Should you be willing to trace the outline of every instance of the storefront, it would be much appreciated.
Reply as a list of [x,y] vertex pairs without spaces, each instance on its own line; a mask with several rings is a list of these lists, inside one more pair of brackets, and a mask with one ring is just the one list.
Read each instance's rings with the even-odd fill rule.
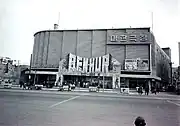
[[[106,77],[98,76],[83,76],[69,75],[65,75],[63,76],[64,78],[63,82],[68,83],[66,84],[72,83],[70,84],[75,84],[76,87],[89,88],[89,86],[92,86],[97,87],[99,84],[100,88],[103,88],[103,85],[105,89],[111,89],[113,88],[112,85],[113,87],[112,82],[112,78],[110,75],[109,77],[105,76]],[[104,82],[104,86],[103,84]]]
[[29,75],[29,70],[24,73],[30,76],[29,77],[29,78],[26,83],[30,83],[31,85],[35,84],[39,84],[47,87],[51,87],[55,86],[55,84],[57,72],[48,71],[36,70],[31,70],[30,74]]
[[144,88],[147,86],[149,86],[150,90],[152,86],[158,86],[160,84],[161,78],[152,76],[150,75],[133,75],[121,74],[120,79],[121,77],[121,85],[120,83],[121,87],[127,86],[125,87],[127,87],[131,90],[136,90],[136,87],[142,86]]

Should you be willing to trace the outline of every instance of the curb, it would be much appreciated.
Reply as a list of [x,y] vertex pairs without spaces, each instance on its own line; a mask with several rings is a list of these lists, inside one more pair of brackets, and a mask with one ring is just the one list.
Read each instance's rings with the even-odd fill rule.
[[1,90],[0,88],[0,93],[1,91],[4,92],[13,92],[26,93],[28,96],[28,93],[33,95],[36,94],[47,94],[62,95],[66,95],[81,96],[86,96],[101,97],[117,98],[128,98],[133,99],[131,98],[136,99],[141,99],[156,100],[174,100],[178,101],[176,100],[180,101],[180,99],[174,98],[170,98],[154,97],[148,97],[143,95],[143,96],[136,95],[122,94],[118,93],[120,94],[116,94],[100,93],[89,93],[85,92],[87,93],[70,92],[57,92],[45,91],[29,90],[17,90],[3,89]]
[[[88,92],[90,91],[86,89],[82,90],[84,89],[76,89],[73,91],[68,92],[71,93],[69,92],[74,93],[92,93],[96,94],[94,93],[101,94],[107,94],[111,95],[109,94],[113,95],[113,94],[125,96],[138,96],[140,95],[136,92],[131,92],[128,94],[124,94],[117,91],[112,91],[108,90],[110,91],[104,91],[103,93],[103,90],[101,90],[98,92]],[[179,98],[180,100],[180,96],[178,95],[174,95],[166,94],[162,93],[161,95],[161,93],[156,95],[151,94],[148,96],[146,97],[159,97],[163,98],[167,97],[171,97],[174,98],[172,97]],[[62,91],[57,91],[60,89],[56,88],[49,89],[45,88],[42,88],[41,93],[42,91],[49,92],[60,92]],[[15,90],[30,91],[28,90],[24,90],[17,86],[13,86],[12,88],[6,90]],[[5,89],[4,87],[0,86],[0,89]],[[142,97],[145,96],[143,93]],[[67,92],[69,91],[65,91],[63,92]],[[38,92],[37,89],[36,92]]]

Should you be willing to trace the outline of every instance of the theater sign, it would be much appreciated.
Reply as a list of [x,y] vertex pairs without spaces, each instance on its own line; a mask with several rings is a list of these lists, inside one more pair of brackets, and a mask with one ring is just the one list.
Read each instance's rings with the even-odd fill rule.
[[107,44],[122,44],[127,42],[130,43],[139,43],[150,42],[150,33],[146,31],[137,31],[139,30],[132,32],[125,32],[122,30],[109,30],[107,33]]
[[97,75],[99,73],[109,73],[113,72],[116,73],[120,73],[120,63],[109,54],[103,56],[91,58],[86,58],[74,55],[74,54],[69,53],[66,58],[66,59],[61,60],[59,64],[59,71],[61,74],[84,75]]

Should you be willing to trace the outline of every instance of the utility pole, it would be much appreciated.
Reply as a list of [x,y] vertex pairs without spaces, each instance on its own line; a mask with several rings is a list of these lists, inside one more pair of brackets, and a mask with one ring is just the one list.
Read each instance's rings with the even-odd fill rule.
[[152,23],[151,21],[152,25],[152,33],[153,31],[153,12],[151,12],[151,17]]
[[57,23],[59,27],[60,15],[60,11],[58,14],[58,22]]
[[20,65],[20,61],[18,59],[18,68],[17,66],[18,70],[18,82],[19,84],[21,74]]

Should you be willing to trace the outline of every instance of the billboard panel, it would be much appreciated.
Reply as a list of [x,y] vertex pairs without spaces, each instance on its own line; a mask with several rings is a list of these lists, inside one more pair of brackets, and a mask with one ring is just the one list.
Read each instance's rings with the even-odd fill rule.
[[149,70],[149,61],[146,59],[142,59],[137,61],[137,66],[138,70],[146,71]]
[[133,59],[126,59],[125,62],[125,70],[131,70],[129,71],[137,70],[137,60]]
[[147,59],[126,59],[125,62],[125,70],[134,71],[148,71],[149,69],[149,60]]

